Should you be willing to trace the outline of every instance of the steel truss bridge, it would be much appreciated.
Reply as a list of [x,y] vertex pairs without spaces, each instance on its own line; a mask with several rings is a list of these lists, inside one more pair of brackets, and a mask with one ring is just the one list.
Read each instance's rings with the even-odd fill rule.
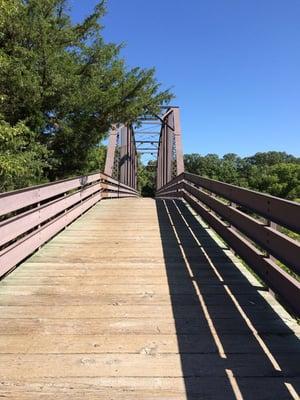
[[[225,399],[298,399],[300,390],[300,356],[298,319],[300,312],[300,244],[292,238],[290,232],[300,233],[300,204],[184,172],[179,107],[167,107],[156,116],[146,115],[134,126],[114,125],[110,133],[105,171],[0,194],[0,397],[13,400],[50,399],[167,399],[172,400]],[[137,171],[140,152],[156,156],[156,199],[141,198],[137,189]]]

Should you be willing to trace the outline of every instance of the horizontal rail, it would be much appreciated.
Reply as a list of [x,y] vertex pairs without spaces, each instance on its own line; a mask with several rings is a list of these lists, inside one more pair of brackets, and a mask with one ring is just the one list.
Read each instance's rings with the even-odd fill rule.
[[271,259],[267,258],[247,240],[240,235],[231,227],[229,227],[217,217],[208,211],[198,202],[192,199],[186,192],[183,197],[202,218],[220,235],[233,250],[237,252],[240,257],[248,264],[275,293],[279,295],[294,312],[300,315],[299,293],[300,289],[300,284],[286,272],[279,267]]
[[0,252],[0,276],[4,275],[25,258],[36,250],[77,218],[100,200],[101,198],[99,193],[98,193],[76,206],[64,214],[50,221],[49,223],[13,244],[7,248]]
[[179,188],[178,186],[181,181],[183,181],[184,177],[184,173],[182,173],[174,178],[173,180],[169,182],[158,190],[156,193],[156,197],[160,197],[162,196],[169,191],[170,188]]
[[246,189],[236,186],[202,177],[188,173],[184,173],[184,179],[211,192],[223,197],[244,207],[251,211],[256,213],[269,220],[294,231],[300,232],[300,207],[298,203],[286,200],[269,195]]
[[[101,184],[103,196],[103,198],[107,198],[128,197],[138,197],[139,195],[138,191],[131,187],[126,185],[111,177],[103,173],[101,173]],[[115,194],[117,193],[118,195]]]
[[99,181],[101,177],[99,173],[97,173],[59,181],[47,184],[27,188],[11,192],[0,194],[0,216],[32,205],[76,189],[81,188],[89,184]]
[[[295,203],[271,196],[219,182],[188,173],[184,173],[177,177],[159,190],[156,194],[157,197],[183,197],[191,206],[224,240],[260,277],[286,304],[292,310],[300,316],[300,283],[272,260],[271,255],[297,274],[300,274],[300,243],[270,226],[269,220],[300,233],[300,204]],[[252,217],[249,212],[255,213],[260,219]],[[295,220],[290,217],[293,213]],[[237,209],[236,204],[242,206]]]
[[0,278],[55,235],[95,204],[102,199],[120,198],[138,196],[138,192],[131,188],[102,173],[98,173],[59,181],[6,193],[0,194],[0,215],[3,219],[0,223]]
[[63,211],[68,209],[72,206],[93,194],[99,192],[99,184],[93,184],[92,186],[59,199],[48,203],[42,206],[37,207],[29,211],[8,219],[0,223],[0,229],[1,233],[0,242],[0,246],[1,246],[15,238],[48,220]]
[[297,273],[300,274],[300,243],[284,235],[267,225],[253,218],[233,207],[227,205],[216,198],[209,195],[202,190],[197,188],[186,182],[184,182],[184,189],[213,210],[220,216],[268,252],[288,266]]

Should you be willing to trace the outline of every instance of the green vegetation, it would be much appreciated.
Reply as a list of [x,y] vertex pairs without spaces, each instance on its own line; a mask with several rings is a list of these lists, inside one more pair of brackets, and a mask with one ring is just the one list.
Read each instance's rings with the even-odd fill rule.
[[101,18],[105,12],[105,1],[100,1],[92,14],[81,23],[74,25],[68,13],[68,3],[64,0],[0,0],[0,153],[0,168],[1,190],[8,190],[48,180],[52,180],[91,171],[103,163],[103,148],[97,146],[105,136],[112,123],[130,123],[146,112],[157,113],[161,104],[169,101],[172,97],[169,91],[162,91],[155,78],[153,69],[127,68],[125,61],[119,56],[122,45],[105,43],[101,34]]
[[287,199],[296,201],[300,199],[300,158],[295,157],[284,152],[279,152],[272,151],[263,153],[257,153],[253,156],[243,158],[231,153],[225,155],[221,158],[215,154],[209,154],[205,156],[198,154],[189,154],[185,155],[185,165],[186,171],[210,178],[263,192],[269,193],[269,194]]
[[44,169],[48,167],[48,163],[50,159],[50,154],[47,149],[47,147],[36,140],[37,135],[24,124],[20,122],[13,126],[0,118],[0,191],[6,191],[15,189],[17,187],[24,187],[42,182],[44,175]]
[[[254,156],[242,158],[232,153],[224,155],[221,159],[217,154],[209,154],[205,156],[198,154],[191,154],[185,155],[185,168],[187,172],[194,173],[202,176],[255,190],[293,201],[300,201],[300,158],[295,157],[284,152],[269,151],[271,152],[257,153]],[[296,240],[300,240],[300,235],[285,228],[279,226],[281,232]]]
[[139,162],[138,175],[138,188],[141,193],[142,197],[154,197],[155,195],[155,187],[156,181],[155,183],[156,173],[156,161],[149,161],[146,166],[140,163]]

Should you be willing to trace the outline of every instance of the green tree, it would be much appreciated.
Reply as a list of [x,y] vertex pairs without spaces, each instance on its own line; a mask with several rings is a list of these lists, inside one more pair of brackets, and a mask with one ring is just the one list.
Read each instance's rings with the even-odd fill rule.
[[68,3],[64,0],[0,0],[0,111],[5,121],[13,126],[21,121],[36,134],[35,141],[46,146],[52,152],[51,169],[47,170],[49,179],[77,174],[89,169],[90,158],[92,153],[113,123],[129,123],[146,112],[158,113],[160,105],[170,100],[172,96],[169,91],[161,91],[154,75],[156,71],[138,68],[128,69],[124,61],[119,55],[122,45],[105,43],[101,34],[101,20],[106,10],[105,1],[100,1],[95,8],[93,13],[80,23],[74,25],[68,13]]
[[156,161],[149,161],[146,165],[142,164],[140,160],[139,159],[138,168],[138,189],[143,197],[154,197],[155,195],[155,188],[156,184],[155,180],[156,176]]
[[290,163],[278,163],[280,164],[275,164],[269,167],[266,166],[262,169],[257,169],[257,173],[252,175],[250,179],[250,187],[260,191],[269,193],[275,196],[282,197],[288,199],[295,199],[300,197],[300,164]]
[[93,147],[89,152],[87,159],[86,168],[81,172],[84,173],[88,173],[98,171],[104,171],[106,156],[107,151],[107,147],[103,145],[100,145]]
[[194,173],[206,177],[213,179],[219,179],[221,163],[219,156],[215,154],[209,154],[205,156],[201,156],[200,154],[194,154],[186,155],[184,156],[185,168],[187,172]]
[[285,152],[270,151],[268,152],[259,152],[257,153],[253,156],[245,158],[244,161],[252,165],[260,166],[264,167],[282,163],[300,163],[300,159],[298,159],[292,155],[288,154]]
[[216,155],[211,154],[204,156],[197,154],[189,154],[184,157],[186,171],[206,177],[268,193],[276,196],[294,200],[300,199],[300,159],[292,155],[282,152],[271,151],[263,153],[257,153],[253,156],[244,158],[239,157],[234,153],[225,154],[221,159]]
[[32,185],[39,183],[43,180],[43,175],[44,169],[48,167],[47,160],[50,156],[49,152],[45,146],[36,142],[36,134],[22,123],[12,126],[0,118],[0,191],[7,191]]

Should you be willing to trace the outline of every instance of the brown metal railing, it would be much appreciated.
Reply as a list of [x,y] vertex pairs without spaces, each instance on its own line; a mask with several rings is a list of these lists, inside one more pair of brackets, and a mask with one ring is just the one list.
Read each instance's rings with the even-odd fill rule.
[[105,199],[138,196],[138,192],[130,187],[123,184],[102,173],[97,173],[59,181],[43,185],[31,187],[11,192],[0,194],[0,277],[15,267],[19,262],[23,260],[100,200]]
[[274,293],[278,295],[287,306],[298,315],[300,315],[300,282],[283,269],[275,259],[281,262],[296,275],[300,275],[300,243],[273,227],[274,223],[300,234],[300,204],[221,182],[205,178],[189,173],[182,173],[157,192],[156,197],[182,197],[224,240],[254,271]]

